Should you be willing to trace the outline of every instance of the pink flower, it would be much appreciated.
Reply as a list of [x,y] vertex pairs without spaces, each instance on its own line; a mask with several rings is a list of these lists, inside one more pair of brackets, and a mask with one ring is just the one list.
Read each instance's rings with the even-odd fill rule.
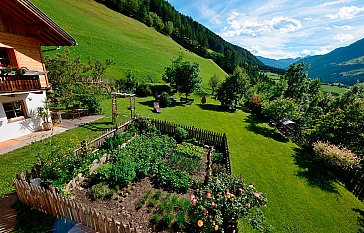
[[216,207],[217,205],[217,204],[213,202],[211,205],[212,207]]
[[192,204],[192,205],[196,205],[197,201],[198,200],[195,199],[191,200]]
[[254,192],[254,197],[259,198],[260,197],[260,193],[256,192]]
[[206,198],[209,199],[213,198],[212,197],[211,193],[209,192],[206,193]]
[[243,192],[243,189],[241,188],[237,189],[241,192]]
[[196,199],[196,197],[193,193],[190,197],[190,199],[191,201],[195,199]]

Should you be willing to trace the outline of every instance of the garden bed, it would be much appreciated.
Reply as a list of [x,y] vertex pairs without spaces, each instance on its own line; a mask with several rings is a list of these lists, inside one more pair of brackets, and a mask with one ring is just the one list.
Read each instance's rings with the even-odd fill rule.
[[[243,179],[230,176],[228,171],[229,165],[224,154],[215,150],[213,146],[205,145],[193,138],[188,138],[188,132],[182,128],[176,128],[173,136],[164,135],[152,125],[144,124],[137,129],[132,127],[126,132],[107,138],[98,152],[91,152],[85,148],[79,151],[75,157],[58,157],[53,155],[36,166],[38,172],[33,174],[41,177],[43,186],[54,185],[57,190],[75,199],[76,203],[81,203],[111,218],[124,222],[129,222],[141,232],[219,232],[223,229],[227,232],[233,232],[237,221],[240,217],[248,215],[254,207],[258,207],[265,204],[266,200],[264,195],[255,191],[254,185],[245,184]],[[259,225],[255,228],[262,227],[261,221],[253,220]],[[255,220],[260,213],[249,217]],[[69,182],[72,173],[76,178]],[[53,169],[59,172],[52,173]]]

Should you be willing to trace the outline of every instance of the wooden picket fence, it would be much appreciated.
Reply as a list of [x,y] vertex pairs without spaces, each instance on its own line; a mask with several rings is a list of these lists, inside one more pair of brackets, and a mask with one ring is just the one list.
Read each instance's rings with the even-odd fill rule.
[[100,213],[93,209],[69,199],[62,197],[57,194],[38,186],[32,185],[25,181],[18,179],[13,179],[13,183],[16,189],[17,195],[21,202],[39,211],[44,212],[58,218],[62,218],[74,221],[90,228],[97,232],[104,233],[137,233],[136,229],[127,224],[117,221],[113,218],[110,218],[105,215]]
[[356,170],[349,168],[348,168],[341,174],[345,174],[343,178],[341,178],[346,188],[356,196],[359,200],[364,201],[364,172],[360,170]]
[[226,134],[218,133],[204,130],[196,128],[192,126],[186,126],[165,121],[155,119],[143,118],[138,118],[138,124],[151,124],[155,126],[161,133],[171,135],[171,136],[175,135],[177,127],[185,129],[188,133],[188,137],[195,139],[200,142],[219,149],[224,152],[224,160],[227,170],[228,174],[231,175],[230,157],[229,152],[228,144]]
[[127,121],[119,124],[116,124],[116,126],[112,128],[110,128],[106,130],[100,135],[89,141],[84,141],[81,146],[75,150],[74,149],[74,153],[78,154],[79,153],[85,148],[83,147],[98,149],[101,147],[107,138],[115,136],[116,134],[124,132],[128,127],[128,126],[137,121],[136,117],[132,119]]

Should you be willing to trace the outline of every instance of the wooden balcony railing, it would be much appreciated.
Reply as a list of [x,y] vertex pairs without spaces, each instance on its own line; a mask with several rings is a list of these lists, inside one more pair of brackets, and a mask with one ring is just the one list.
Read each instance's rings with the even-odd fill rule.
[[19,92],[24,91],[28,91],[37,90],[41,89],[41,85],[39,77],[39,75],[13,75],[8,74],[4,75],[0,75],[0,93]]

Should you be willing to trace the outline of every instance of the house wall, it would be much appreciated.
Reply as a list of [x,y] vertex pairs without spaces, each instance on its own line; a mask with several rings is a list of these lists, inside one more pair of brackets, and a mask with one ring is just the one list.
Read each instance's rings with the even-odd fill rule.
[[[41,125],[42,121],[37,115],[37,108],[43,106],[46,99],[45,90],[41,94],[35,93],[29,93],[14,95],[14,97],[8,96],[0,96],[0,142],[19,137],[42,129]],[[3,103],[10,102],[18,101],[19,100],[24,100],[26,110],[27,118],[17,121],[13,122],[9,122],[7,118],[3,107]]]
[[[38,31],[36,27],[26,26],[19,22],[14,17],[7,15],[6,16],[4,12],[0,12],[0,47],[11,49],[13,49],[15,56],[12,60],[16,60],[17,65],[20,67],[25,67],[31,70],[45,72],[45,68],[43,59],[41,51],[40,42],[37,36]],[[47,75],[40,75],[41,87],[45,88],[48,87],[48,82]],[[27,36],[27,33],[33,34],[35,36]]]

